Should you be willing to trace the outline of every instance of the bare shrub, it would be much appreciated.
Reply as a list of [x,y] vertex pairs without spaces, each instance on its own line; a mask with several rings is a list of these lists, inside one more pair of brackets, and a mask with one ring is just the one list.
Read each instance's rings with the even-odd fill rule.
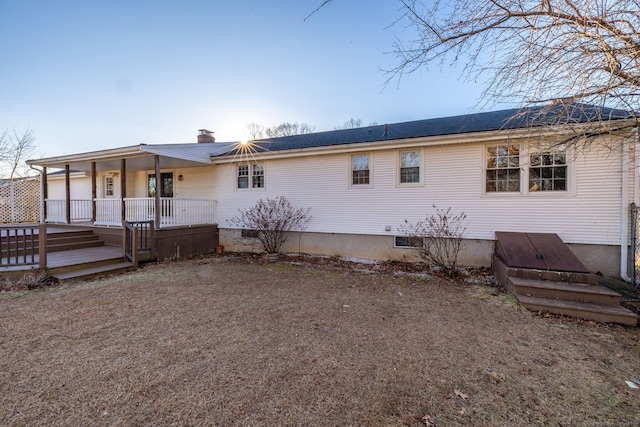
[[466,228],[465,224],[466,213],[454,214],[451,208],[444,210],[432,205],[435,210],[435,214],[427,214],[426,218],[415,223],[410,223],[406,220],[398,229],[402,234],[418,240],[422,242],[422,246],[418,248],[419,254],[424,261],[441,269],[446,272],[448,276],[453,277],[457,275],[457,261]]
[[12,279],[9,277],[3,277],[0,281],[0,291],[7,291],[30,290],[37,289],[55,284],[55,279],[47,276],[46,272],[43,270],[31,270],[21,275],[16,279]]
[[283,196],[279,196],[273,199],[268,198],[259,200],[254,206],[246,209],[239,209],[239,215],[233,217],[228,221],[234,225],[245,229],[254,230],[264,249],[268,253],[278,253],[292,231],[300,231],[304,230],[311,217],[309,213],[310,208],[296,208]]

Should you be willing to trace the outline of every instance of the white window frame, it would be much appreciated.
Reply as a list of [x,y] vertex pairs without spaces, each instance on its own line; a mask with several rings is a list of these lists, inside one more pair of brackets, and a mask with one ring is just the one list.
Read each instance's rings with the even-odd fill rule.
[[115,196],[115,177],[112,175],[105,175],[104,178],[104,197],[107,198],[114,198]]
[[[349,186],[352,188],[373,188],[373,152],[357,152],[349,155]],[[354,159],[359,156],[368,156],[368,183],[354,183]]]
[[[396,235],[394,238],[394,248],[407,249],[420,249],[424,247],[424,241],[419,237],[414,236],[410,236]],[[412,242],[415,244],[403,245],[398,245],[398,239],[406,239],[410,242],[414,241]]]
[[[237,164],[235,170],[235,189],[241,191],[264,191],[266,188],[266,167],[265,163],[245,163]],[[246,179],[247,187],[240,187],[239,183],[240,177],[240,167],[247,167],[247,175],[241,176]],[[262,186],[255,186],[255,182],[257,182],[253,179],[261,175]],[[261,174],[255,175],[261,169]]]
[[[522,166],[523,156],[524,146],[522,143],[509,141],[499,143],[487,144],[484,146],[483,161],[484,164],[483,169],[483,193],[487,195],[521,194],[523,189],[523,177],[524,171]],[[488,183],[487,180],[487,175],[490,170],[498,171],[499,170],[504,170],[507,174],[511,171],[518,170],[518,180],[513,182],[518,182],[518,190],[510,191],[488,191],[487,188]],[[518,146],[518,154],[517,158],[518,162],[517,168],[513,165],[509,165],[509,160],[507,160],[507,167],[501,167],[489,168],[489,162],[490,158],[489,151],[492,148],[500,147],[502,146]],[[514,160],[517,156],[511,156],[508,154],[503,157],[507,159],[513,158]]]
[[[424,182],[424,151],[419,148],[409,148],[405,149],[397,150],[397,185],[404,187],[418,186],[422,186]],[[402,157],[403,153],[409,153],[414,151],[418,156],[418,182],[402,182]]]
[[[483,148],[483,168],[482,191],[483,196],[494,197],[499,197],[520,196],[524,195],[534,197],[563,197],[575,195],[575,183],[576,179],[574,154],[570,147],[564,147],[564,149],[560,149],[552,144],[542,145],[537,145],[525,142],[511,142],[489,143],[485,144]],[[488,151],[490,146],[517,145],[519,146],[520,191],[515,191],[493,192],[487,190]],[[530,188],[530,160],[532,155],[549,153],[560,151],[564,151],[565,163],[565,190],[553,190],[541,191]]]

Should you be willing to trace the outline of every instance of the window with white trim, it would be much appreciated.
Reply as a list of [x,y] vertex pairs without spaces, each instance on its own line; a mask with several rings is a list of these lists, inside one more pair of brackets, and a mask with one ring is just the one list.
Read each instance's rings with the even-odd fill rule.
[[114,177],[112,176],[106,176],[105,179],[105,197],[113,197],[114,195]]
[[252,188],[264,188],[265,184],[264,179],[265,178],[264,173],[264,166],[261,164],[254,164],[252,168]]
[[529,159],[529,191],[567,191],[567,172],[566,149],[563,147],[544,152],[530,154]]
[[249,165],[238,165],[237,172],[237,188],[240,189],[245,189],[249,188]]
[[400,180],[399,178],[400,183],[420,183],[420,155],[419,151],[401,151],[400,154]]
[[505,144],[503,145],[487,146],[485,182],[485,191],[488,193],[501,192],[520,192],[520,146],[517,144]]
[[242,164],[237,166],[237,189],[263,189],[265,186],[265,170],[263,164]]
[[401,248],[421,248],[424,246],[424,242],[421,237],[413,236],[394,236],[394,247]]
[[485,193],[520,193],[524,194],[538,192],[566,192],[570,189],[569,165],[567,159],[567,151],[565,145],[551,148],[547,147],[540,148],[526,144],[504,144],[502,145],[487,145],[486,150],[485,185]]
[[355,186],[358,185],[370,185],[370,154],[353,154],[351,158],[352,171],[351,184]]

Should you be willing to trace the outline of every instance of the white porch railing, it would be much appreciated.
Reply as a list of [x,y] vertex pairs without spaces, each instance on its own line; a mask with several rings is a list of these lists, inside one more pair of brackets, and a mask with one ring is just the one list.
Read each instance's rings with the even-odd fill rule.
[[[161,198],[160,217],[160,227],[175,226],[185,226],[201,224],[214,224],[216,220],[215,216],[216,204],[215,200],[189,199]],[[130,222],[155,220],[155,198],[125,198],[125,219]],[[95,225],[121,225],[121,207],[122,199],[114,198],[95,199],[96,205]],[[91,200],[71,200],[71,221],[85,221],[91,220]],[[64,200],[53,200],[47,199],[47,221],[64,223],[66,219],[66,205]]]
[[[86,221],[91,221],[92,211],[91,200],[81,199],[73,199],[70,201],[71,213],[71,222]],[[65,200],[58,200],[46,199],[46,216],[47,222],[60,223],[66,222],[66,205]]]

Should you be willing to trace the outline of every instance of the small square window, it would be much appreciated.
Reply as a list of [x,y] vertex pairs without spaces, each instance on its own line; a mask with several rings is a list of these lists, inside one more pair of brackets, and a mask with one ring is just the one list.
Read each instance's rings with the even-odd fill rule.
[[530,155],[529,180],[529,191],[567,191],[567,172],[566,153],[564,149],[539,153]]

